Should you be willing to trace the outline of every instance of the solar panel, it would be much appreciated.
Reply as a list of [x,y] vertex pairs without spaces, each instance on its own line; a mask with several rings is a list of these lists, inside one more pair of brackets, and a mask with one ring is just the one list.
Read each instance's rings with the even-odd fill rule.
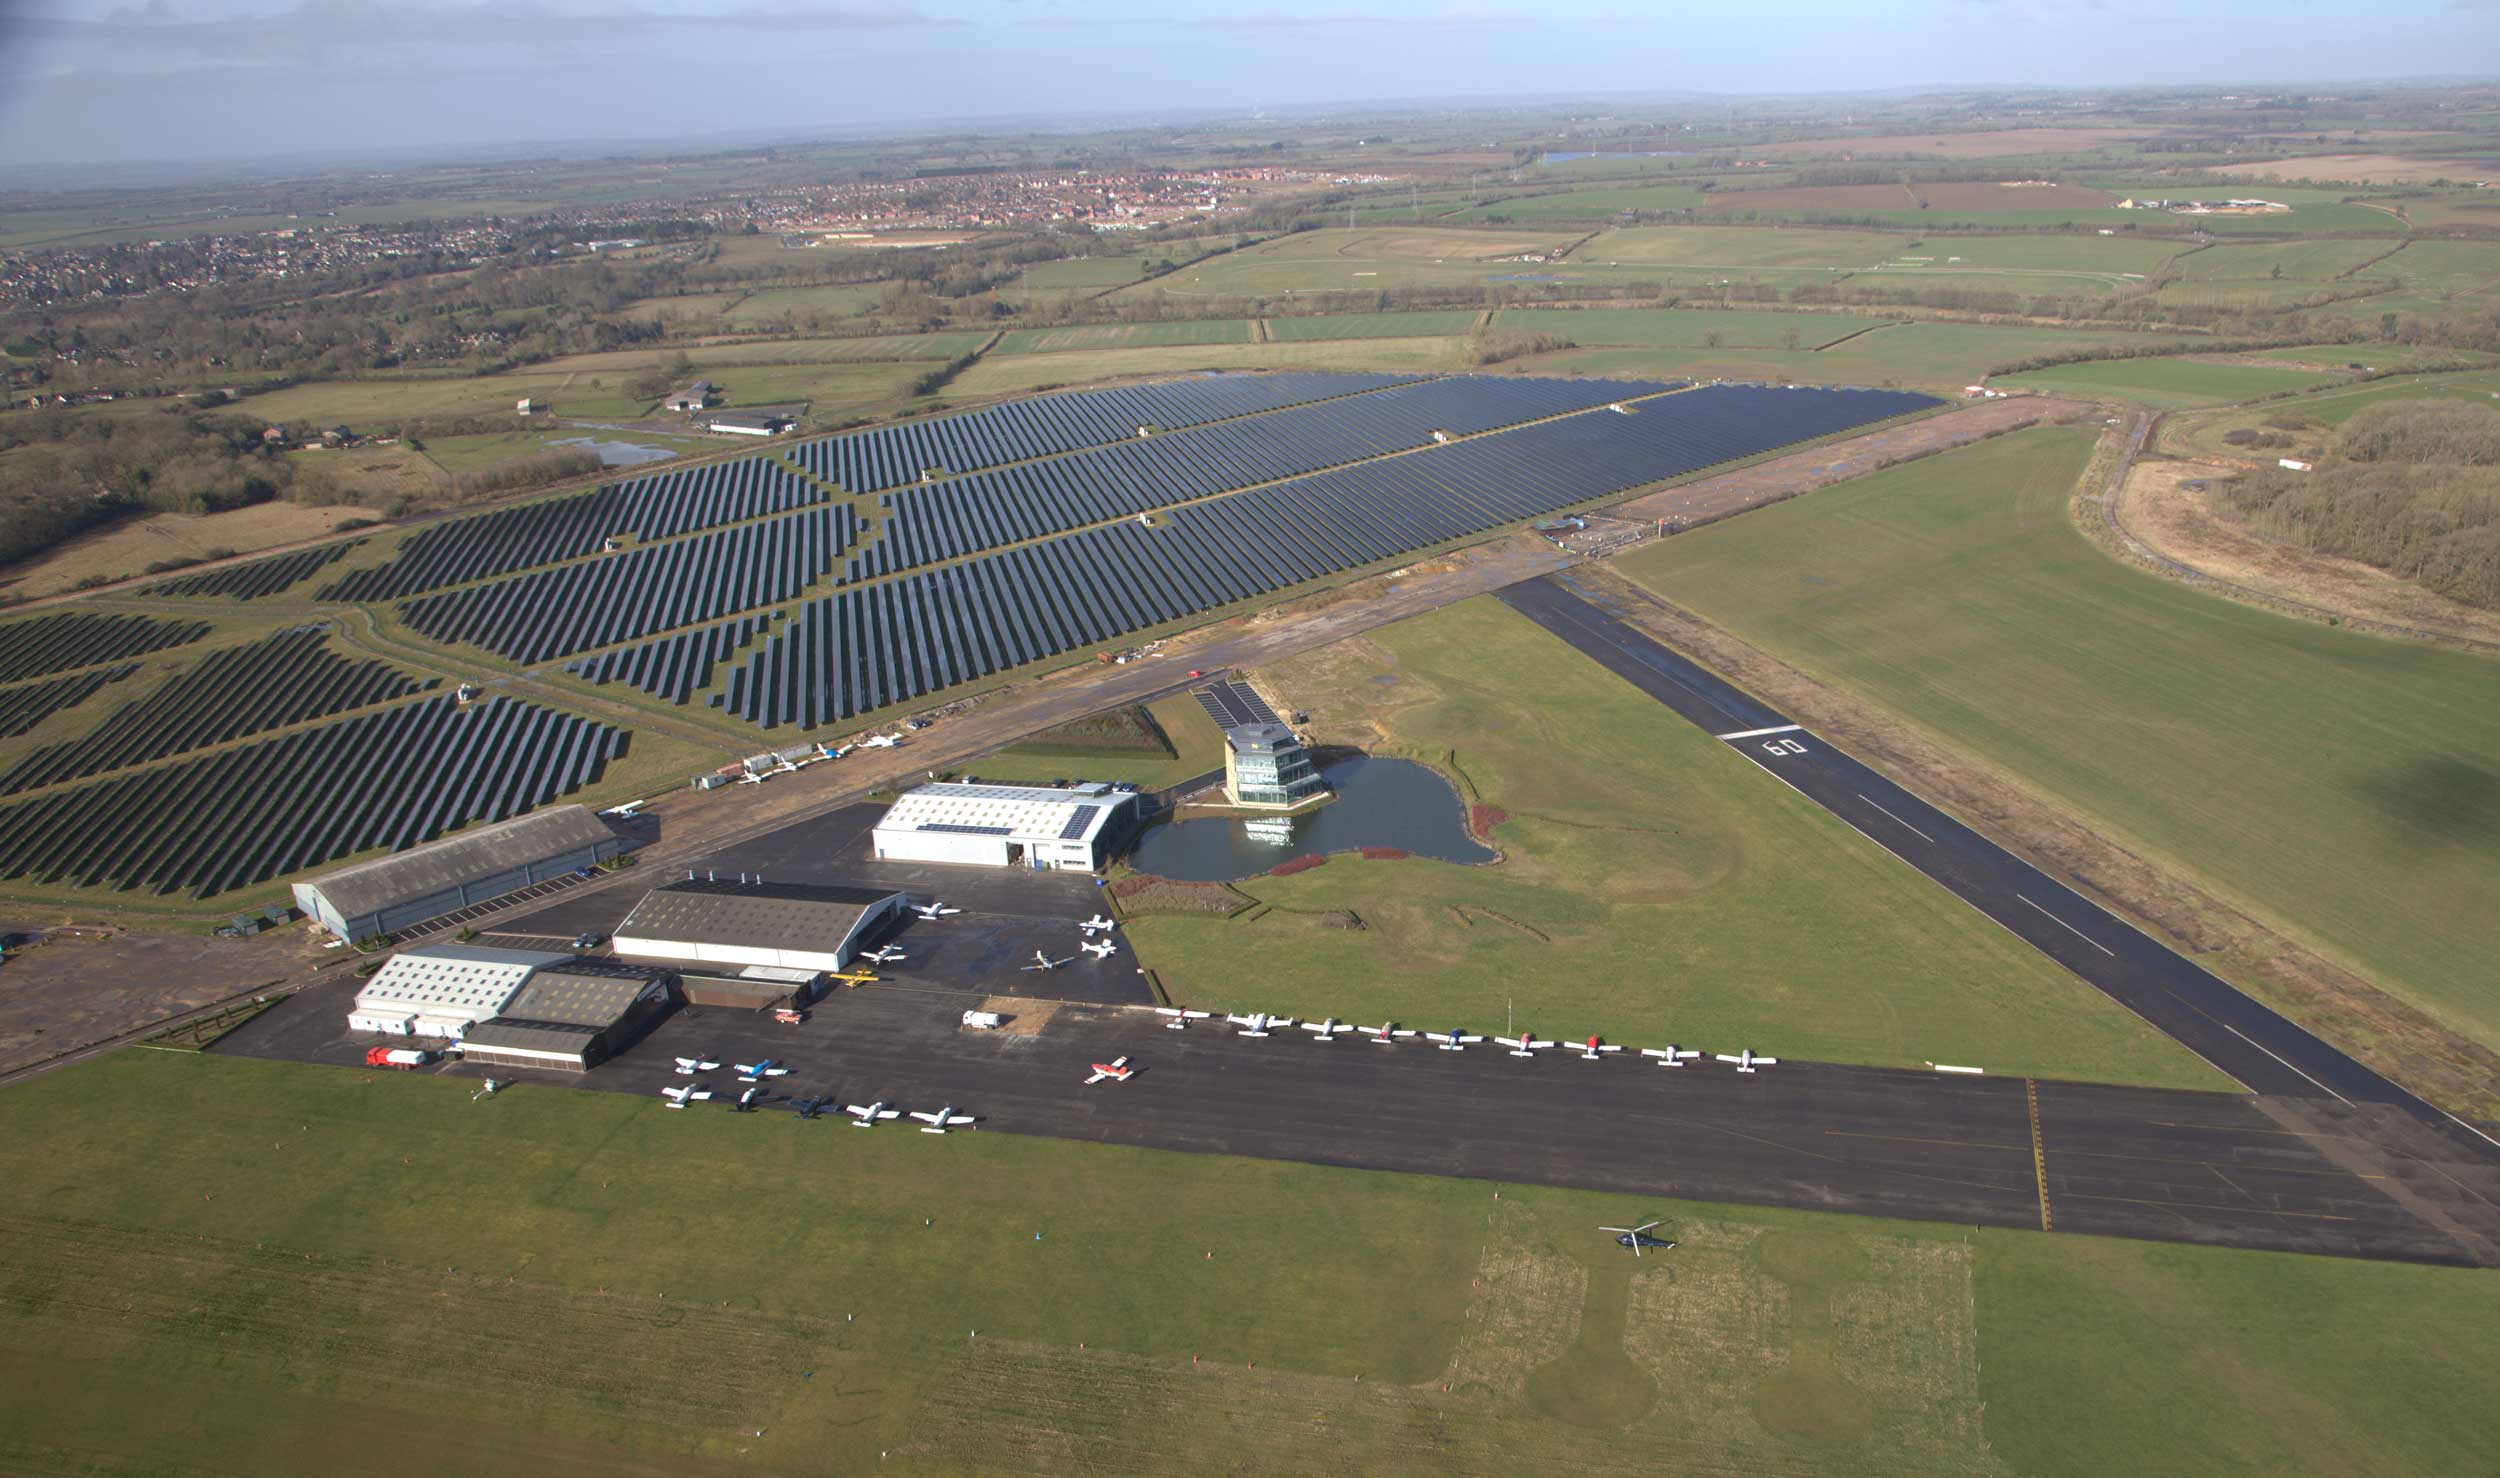
[[988,836],[1008,836],[1013,834],[1013,828],[998,826],[988,826],[958,823],[924,822],[914,827],[916,831]]
[[1090,828],[1102,808],[1090,805],[1081,805],[1073,808],[1060,833],[1060,841],[1082,838]]

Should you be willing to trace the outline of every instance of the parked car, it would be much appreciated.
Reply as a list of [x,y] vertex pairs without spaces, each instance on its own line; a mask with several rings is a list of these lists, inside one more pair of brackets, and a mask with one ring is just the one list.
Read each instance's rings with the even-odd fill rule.
[[592,932],[585,932],[574,937],[570,946],[577,951],[586,951],[595,948],[604,941],[604,935]]

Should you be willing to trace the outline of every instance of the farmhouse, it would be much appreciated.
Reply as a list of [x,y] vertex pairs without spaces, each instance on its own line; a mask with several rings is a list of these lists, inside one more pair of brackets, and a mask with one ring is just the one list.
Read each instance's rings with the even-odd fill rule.
[[698,412],[709,406],[718,393],[718,387],[708,380],[699,380],[690,386],[671,393],[664,402],[667,409],[679,412]]
[[341,940],[354,941],[381,937],[615,856],[623,848],[621,839],[583,805],[564,805],[474,830],[293,884],[296,906]]
[[462,1056],[469,1062],[492,1066],[584,1071],[634,1043],[673,1005],[670,971],[598,961],[576,960],[537,970],[497,1016],[469,1028],[462,1038]]
[[359,991],[347,1021],[351,1031],[460,1040],[475,1025],[499,1016],[525,984],[541,969],[571,963],[570,955],[461,945],[440,945],[404,950],[387,961]]
[[880,859],[1055,870],[1101,871],[1136,823],[1136,796],[1101,784],[1053,786],[942,782],[919,787],[901,796],[872,830],[872,851]]
[[688,880],[649,892],[616,929],[613,946],[618,956],[729,965],[757,965],[808,972],[845,970],[878,926],[903,912],[905,896],[892,890],[751,880]]

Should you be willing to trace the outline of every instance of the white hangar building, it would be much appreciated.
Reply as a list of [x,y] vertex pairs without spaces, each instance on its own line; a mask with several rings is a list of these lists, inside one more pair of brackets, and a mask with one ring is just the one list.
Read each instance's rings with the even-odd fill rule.
[[919,787],[902,795],[872,830],[872,850],[878,859],[1048,870],[1102,871],[1136,823],[1138,796],[1099,783],[1063,787],[944,781]]
[[902,914],[905,896],[893,890],[751,880],[685,880],[649,892],[616,928],[612,949],[627,958],[776,968],[806,972],[843,971],[884,922]]
[[352,1031],[460,1040],[472,1026],[498,1016],[539,970],[572,962],[571,955],[462,945],[439,945],[403,950],[390,959],[360,988],[347,1022]]

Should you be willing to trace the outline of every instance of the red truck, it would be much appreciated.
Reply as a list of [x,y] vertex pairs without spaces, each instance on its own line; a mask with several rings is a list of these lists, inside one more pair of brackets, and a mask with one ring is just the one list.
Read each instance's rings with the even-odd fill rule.
[[376,1046],[368,1049],[365,1058],[365,1065],[370,1068],[386,1068],[403,1071],[410,1071],[435,1061],[439,1054],[431,1050],[417,1049],[398,1049]]

